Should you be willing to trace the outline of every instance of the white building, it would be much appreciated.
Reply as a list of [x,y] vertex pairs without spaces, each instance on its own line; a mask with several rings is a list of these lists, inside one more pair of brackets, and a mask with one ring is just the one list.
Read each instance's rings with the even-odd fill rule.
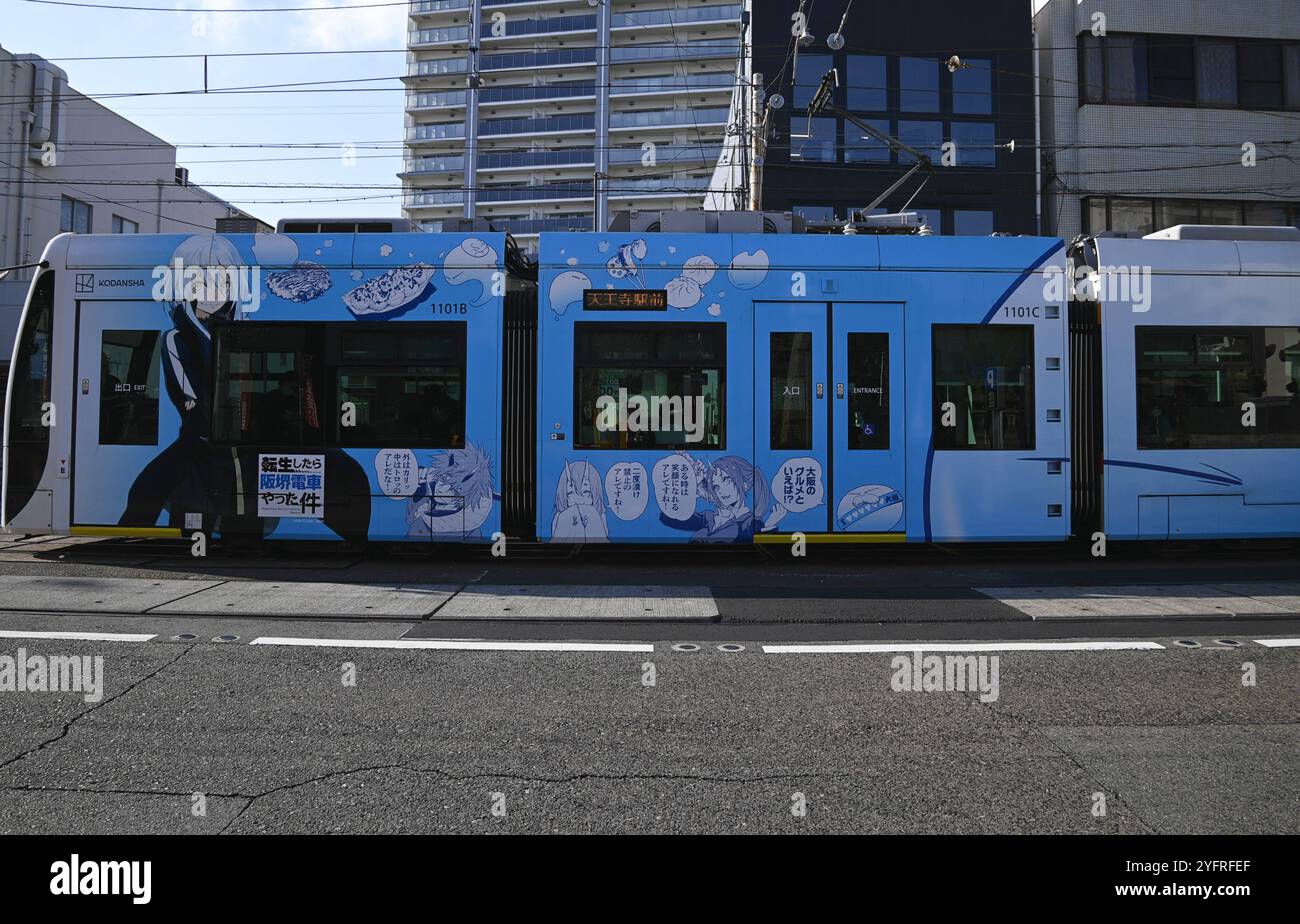
[[1069,237],[1081,232],[1148,231],[1178,224],[1300,224],[1300,3],[1295,0],[1127,0],[1034,0],[1042,143],[1041,198],[1045,232]]
[[428,230],[438,230],[447,218],[484,217],[529,245],[542,230],[585,230],[607,226],[608,215],[623,209],[699,208],[704,201],[739,99],[737,75],[747,67],[741,43],[746,4],[736,0],[415,0],[410,4],[404,173],[404,214]]
[[[215,230],[219,219],[251,217],[204,189],[189,184],[185,169],[177,168],[175,147],[69,87],[65,71],[34,55],[13,54],[0,49],[0,173],[0,268],[39,261],[48,240],[65,231],[84,233],[183,233]],[[6,366],[32,270],[13,270],[0,283],[0,367]]]

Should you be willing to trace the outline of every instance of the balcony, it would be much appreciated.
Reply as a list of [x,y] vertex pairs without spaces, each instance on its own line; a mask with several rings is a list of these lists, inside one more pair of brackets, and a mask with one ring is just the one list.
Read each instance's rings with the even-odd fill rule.
[[596,48],[586,47],[485,55],[480,56],[480,71],[489,71],[520,69],[528,69],[553,66],[594,64],[596,59]]
[[[693,145],[656,145],[653,151],[653,163],[646,166],[659,166],[675,164],[716,163],[721,151],[721,145],[717,143],[704,143]],[[634,166],[643,164],[643,160],[649,152],[639,146],[611,148],[609,152],[609,166]]]
[[407,127],[406,140],[413,142],[446,140],[451,139],[461,139],[465,137],[465,123],[439,123],[437,124],[414,125]]
[[586,216],[572,216],[537,219],[506,219],[486,216],[493,226],[499,230],[514,235],[538,234],[543,232],[578,231],[592,231],[593,221],[591,215]]
[[504,36],[495,35],[493,22],[485,21],[481,28],[481,37],[488,39],[576,32],[594,31],[597,26],[597,17],[593,15],[576,15],[539,19],[513,19],[507,17]]
[[426,190],[408,194],[406,201],[406,207],[411,208],[457,206],[463,206],[465,193],[461,188],[449,190]]
[[657,10],[641,12],[614,13],[610,26],[616,29],[652,26],[657,25],[679,25],[706,22],[734,22],[739,28],[742,9],[740,4],[725,5],[687,9]]
[[407,108],[411,110],[426,109],[438,109],[462,107],[466,104],[467,98],[466,91],[450,91],[424,92],[412,95],[408,100]]
[[704,72],[653,78],[630,78],[614,79],[611,83],[611,96],[657,93],[689,93],[695,91],[731,91],[736,83],[735,73],[729,71],[723,72]]
[[533,167],[594,166],[594,151],[590,148],[572,148],[544,151],[512,152],[484,152],[479,155],[477,163],[480,170],[494,170]]
[[593,198],[591,182],[566,182],[561,183],[507,187],[486,187],[479,192],[478,201],[484,203],[546,201],[573,199],[581,200]]
[[643,127],[678,126],[688,126],[718,123],[727,123],[730,119],[730,109],[724,107],[714,108],[682,109],[614,112],[610,113],[610,129],[619,129]]
[[611,50],[611,63],[622,63],[663,60],[680,61],[692,61],[711,58],[734,58],[738,52],[739,45],[738,41],[712,40],[704,40],[691,42],[647,44],[643,46],[626,46],[616,47]]
[[452,156],[415,158],[406,161],[404,172],[408,174],[429,174],[463,172],[465,159],[461,154]]
[[461,56],[443,59],[419,61],[413,63],[407,77],[426,77],[467,73],[468,65],[467,59]]
[[449,11],[468,10],[471,0],[413,0],[408,8],[411,15],[429,14]]
[[488,87],[479,89],[479,99],[482,104],[525,102],[581,97],[594,97],[596,92],[595,84],[588,82],[564,82],[544,85],[495,87]]
[[480,137],[508,135],[535,135],[535,134],[594,130],[594,115],[585,114],[535,118],[499,119],[486,120],[480,123],[479,132]]
[[409,31],[408,36],[408,46],[413,47],[441,44],[451,42],[467,42],[469,37],[469,26],[451,26],[449,27],[431,28]]

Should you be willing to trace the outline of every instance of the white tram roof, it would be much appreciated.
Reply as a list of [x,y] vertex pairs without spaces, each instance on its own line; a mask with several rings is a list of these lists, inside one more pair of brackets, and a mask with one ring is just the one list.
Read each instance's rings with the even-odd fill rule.
[[1284,227],[1179,225],[1139,238],[1100,237],[1096,239],[1098,262],[1101,266],[1150,267],[1152,273],[1188,275],[1275,275],[1300,276],[1300,229]]

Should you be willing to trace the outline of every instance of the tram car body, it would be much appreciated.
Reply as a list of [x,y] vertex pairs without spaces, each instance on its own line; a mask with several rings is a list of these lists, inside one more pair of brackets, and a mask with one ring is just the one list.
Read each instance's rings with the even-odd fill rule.
[[[1102,532],[1114,539],[1300,536],[1300,299],[1300,240],[1150,240],[870,235],[681,233],[649,230],[543,234],[535,266],[522,261],[506,234],[461,233],[61,236],[49,243],[28,298],[14,352],[6,412],[3,522],[9,530],[31,533],[430,542],[490,542],[503,536],[559,543],[790,543],[796,533],[813,542],[1061,541]],[[196,281],[224,280],[227,290],[187,289],[187,266],[225,268]]]
[[[464,541],[500,529],[501,352],[507,240],[500,234],[201,234],[193,235],[60,235],[46,248],[43,269],[34,277],[14,351],[20,363],[9,384],[5,447],[4,521],[10,530],[90,535],[179,536],[199,531],[214,535],[309,539]],[[186,275],[187,266],[211,271]]]
[[1075,246],[1071,262],[1095,279],[1095,285],[1077,284],[1074,303],[1076,419],[1074,448],[1077,532],[1099,529],[1111,540],[1295,537],[1300,530],[1300,232],[1277,229],[1180,227],[1143,239],[1099,238]]

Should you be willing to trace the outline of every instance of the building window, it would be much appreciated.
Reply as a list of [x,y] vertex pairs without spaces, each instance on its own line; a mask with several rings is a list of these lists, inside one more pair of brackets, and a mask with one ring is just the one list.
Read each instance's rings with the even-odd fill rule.
[[101,342],[101,394],[99,420],[99,444],[104,445],[158,445],[160,350],[162,332],[155,330],[104,330]]
[[941,160],[944,137],[944,123],[937,121],[915,121],[901,120],[898,124],[897,139],[929,156],[936,162]]
[[1028,325],[934,325],[933,330],[933,439],[936,450],[1025,450],[1034,448],[1033,327]]
[[808,54],[799,56],[793,95],[793,105],[796,110],[806,108],[811,101],[825,75],[834,65],[833,56],[821,54]]
[[987,236],[993,234],[995,230],[994,212],[990,210],[970,210],[958,209],[953,211],[953,234],[959,236]]
[[971,59],[965,61],[967,66],[956,71],[952,76],[952,90],[953,94],[952,111],[959,114],[991,115],[993,111],[992,70],[992,62],[987,59]]
[[800,161],[833,163],[837,161],[837,120],[832,118],[815,118],[807,119],[796,116],[792,119],[790,159]]
[[905,112],[940,112],[940,62],[933,59],[902,57],[899,61],[900,83],[900,109]]
[[[725,323],[651,324],[578,322],[574,327],[574,447],[581,449],[725,449]],[[630,399],[639,397],[645,401],[640,415],[636,415]]]
[[416,449],[452,449],[465,447],[466,325],[461,321],[432,324],[402,324],[399,329],[349,329],[337,331],[337,340],[331,344],[330,371],[334,379],[338,405],[349,402],[355,407],[355,426],[337,426],[336,445],[350,447],[398,446]]
[[90,233],[92,225],[92,206],[82,201],[64,195],[61,200],[60,227],[60,232]]
[[[1138,449],[1175,449],[1300,448],[1300,327],[1250,328],[1204,327],[1200,328],[1140,326],[1136,328],[1137,437]],[[1256,426],[1242,426],[1242,405],[1249,401],[1256,406]]]
[[[1088,219],[1087,232],[1093,234],[1107,231],[1148,233],[1152,230],[1167,228],[1182,224],[1227,225],[1300,226],[1300,203],[1275,203],[1239,202],[1227,200],[1189,200],[1088,197],[1085,201],[1085,212]],[[1154,221],[1148,220],[1154,211]]]
[[138,223],[123,218],[115,214],[111,220],[111,232],[115,234],[134,234],[138,233],[139,229]]
[[1262,110],[1300,109],[1300,44],[1230,38],[1148,34],[1112,34],[1101,37],[1083,33],[1078,39],[1080,104],[1093,103],[1222,107]]
[[[850,163],[889,163],[892,159],[892,152],[887,144],[872,137],[851,123],[845,122],[843,127],[845,140],[844,145],[845,162]],[[889,119],[863,119],[862,121],[886,134],[892,134],[891,124]]]
[[995,127],[992,123],[952,122],[951,127],[952,139],[956,147],[956,166],[997,166],[997,156]]
[[885,56],[873,55],[847,55],[847,108],[853,111],[879,112],[888,110],[888,93],[887,62]]

